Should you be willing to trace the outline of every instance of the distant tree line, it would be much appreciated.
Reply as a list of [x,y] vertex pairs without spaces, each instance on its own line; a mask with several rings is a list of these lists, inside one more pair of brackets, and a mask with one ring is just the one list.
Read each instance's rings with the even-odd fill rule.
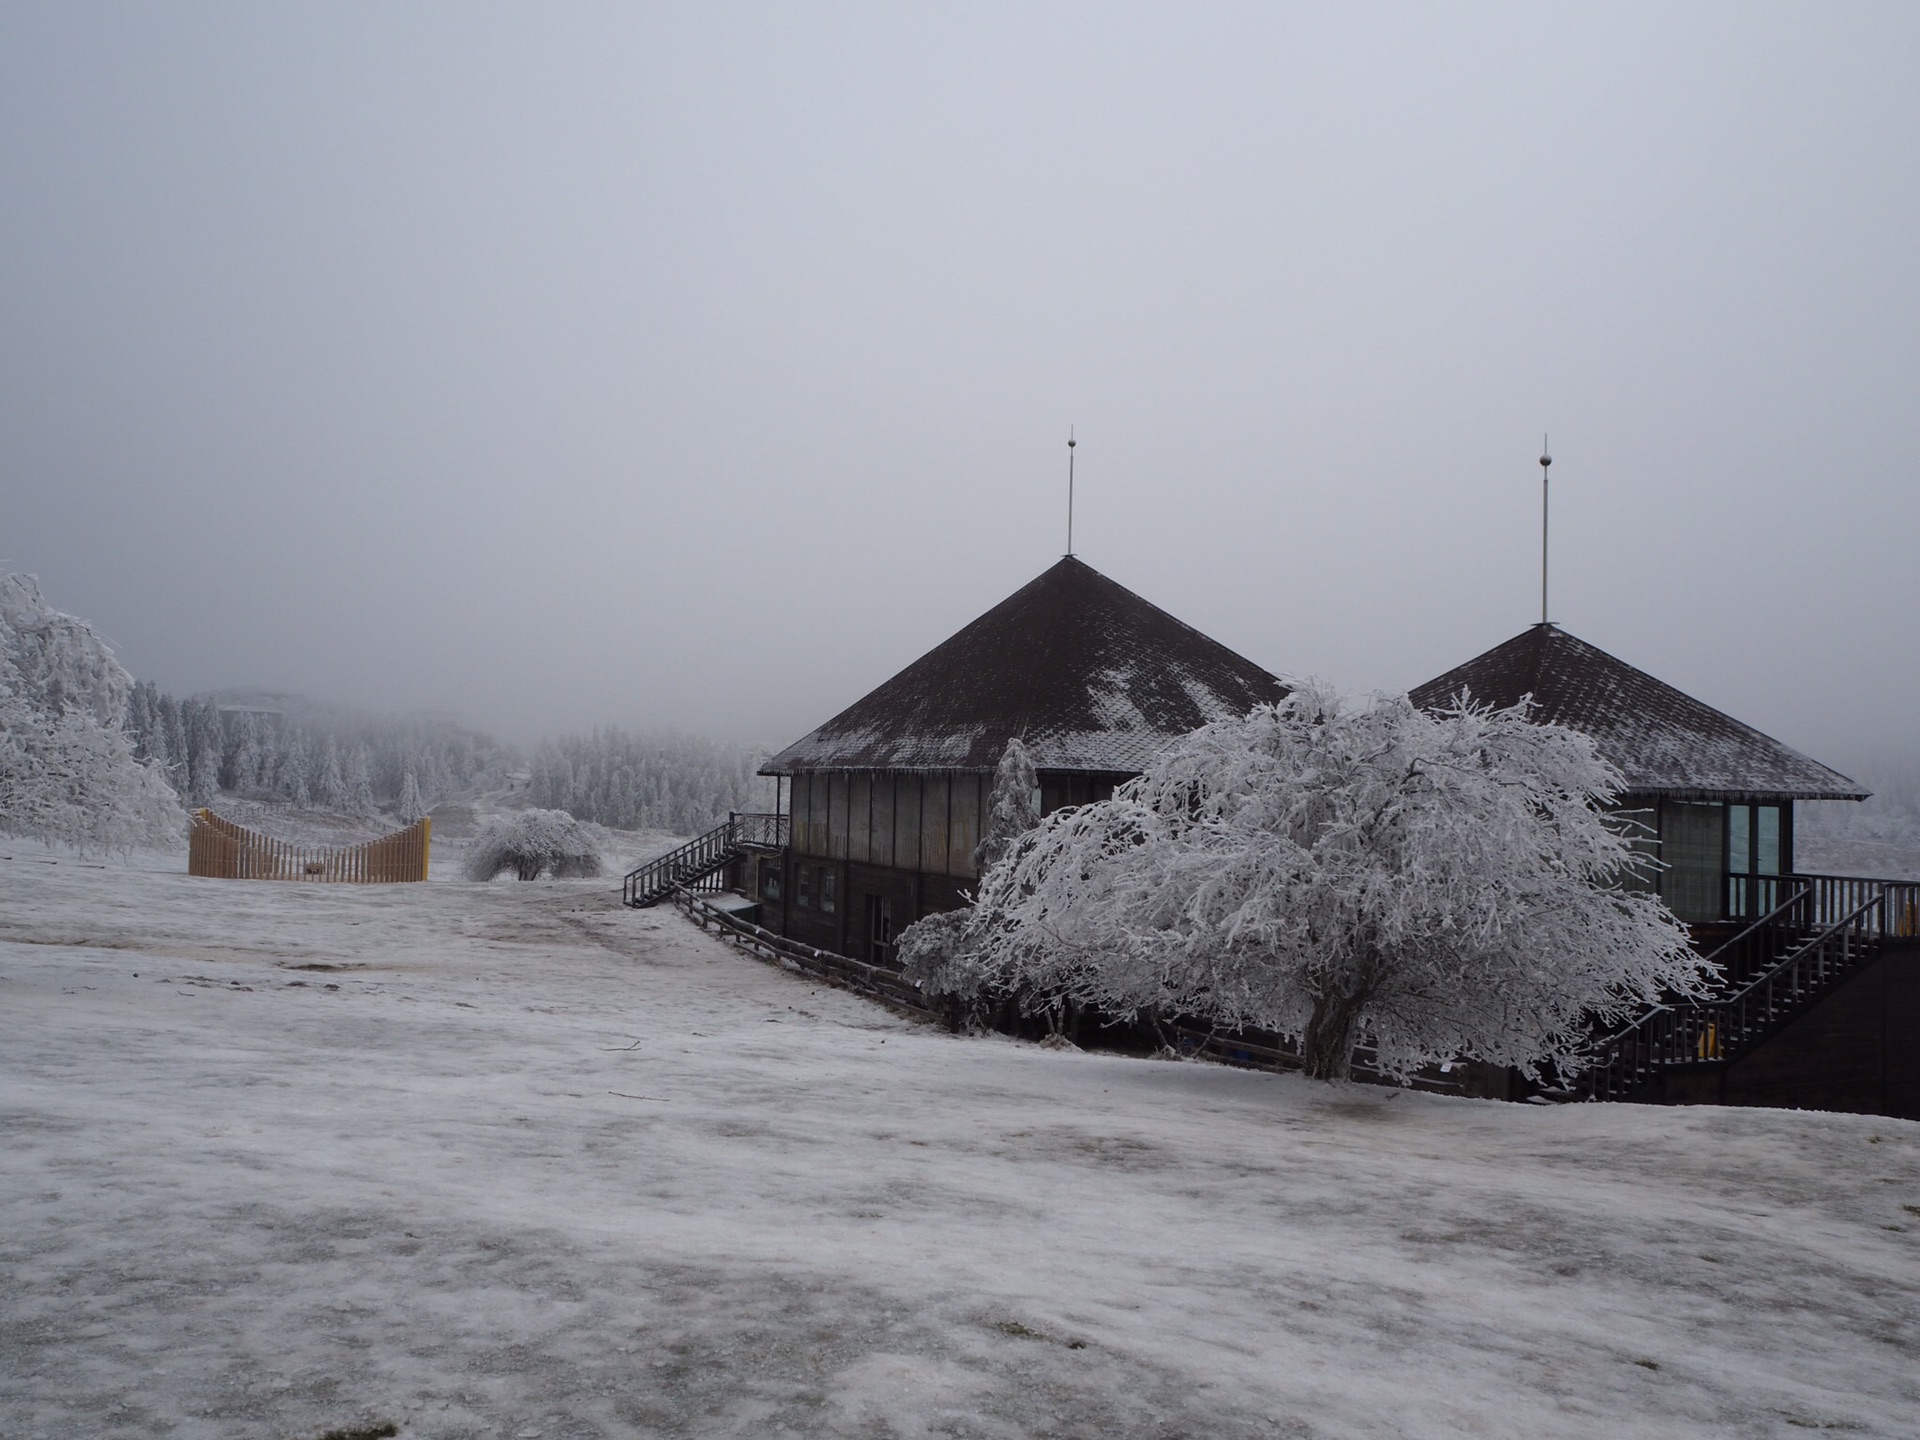
[[300,712],[222,703],[211,695],[177,699],[150,682],[136,683],[128,703],[126,726],[139,759],[151,762],[188,806],[210,805],[221,792],[350,814],[373,814],[386,808],[409,822],[449,795],[503,781],[512,758],[496,741],[443,720],[349,715],[318,711]]
[[531,766],[530,797],[536,805],[566,811],[579,818],[617,829],[652,829],[690,835],[724,821],[729,811],[771,808],[770,782],[755,777],[761,754],[746,747],[685,735],[645,736],[611,728],[545,742],[535,752]]

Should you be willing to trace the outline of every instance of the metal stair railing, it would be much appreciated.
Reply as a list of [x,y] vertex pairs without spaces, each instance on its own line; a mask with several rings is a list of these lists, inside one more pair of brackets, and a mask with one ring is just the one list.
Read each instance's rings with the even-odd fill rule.
[[700,883],[744,857],[749,849],[781,850],[787,843],[789,817],[783,815],[731,812],[727,822],[625,875],[622,902],[633,908],[648,908],[679,890]]
[[1657,1006],[1641,1018],[1600,1042],[1594,1049],[1595,1063],[1570,1087],[1579,1098],[1594,1100],[1630,1099],[1665,1069],[1731,1062],[1789,1022],[1878,953],[1882,936],[1887,933],[1888,888],[1864,900],[1758,977],[1732,993],[1699,1002]]
[[[1797,888],[1706,956],[1703,963],[1717,972],[1716,993],[1725,994],[1742,987],[1804,943],[1813,927],[1812,886],[1801,877],[1792,877]],[[1783,877],[1733,877],[1739,879],[1759,878],[1771,881]],[[1779,888],[1770,886],[1768,899],[1779,893]]]

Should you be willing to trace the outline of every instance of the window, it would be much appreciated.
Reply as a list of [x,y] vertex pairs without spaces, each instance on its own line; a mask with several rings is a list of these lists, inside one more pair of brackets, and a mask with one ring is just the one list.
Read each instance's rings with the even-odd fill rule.
[[761,861],[760,870],[760,897],[764,900],[779,902],[782,898],[781,870],[779,861],[769,859]]
[[1777,805],[1755,806],[1755,834],[1753,846],[1755,873],[1766,875],[1781,874],[1781,807]]
[[819,907],[823,914],[835,914],[837,907],[837,871],[830,867],[822,867],[820,873]]
[[894,963],[895,953],[893,920],[891,897],[872,894],[866,895],[869,945],[869,962],[876,965],[890,966]]
[[808,909],[813,907],[813,870],[811,866],[800,865],[796,873],[796,890],[795,903],[798,908]]
[[1726,838],[1726,809],[1717,802],[1668,801],[1662,805],[1662,854],[1669,868],[1662,873],[1662,896],[1679,919],[1690,922],[1714,921],[1725,917],[1724,871]]
[[1762,914],[1779,902],[1779,886],[1770,879],[1781,872],[1781,806],[1734,804],[1727,806],[1728,913],[1736,917]]

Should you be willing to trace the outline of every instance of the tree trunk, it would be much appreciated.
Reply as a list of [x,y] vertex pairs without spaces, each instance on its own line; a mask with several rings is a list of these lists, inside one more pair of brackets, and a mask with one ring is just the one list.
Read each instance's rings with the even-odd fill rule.
[[1350,1078],[1352,1055],[1357,1042],[1360,1015],[1364,1005],[1363,996],[1324,995],[1316,998],[1302,1041],[1302,1056],[1305,1073],[1315,1079],[1344,1081]]

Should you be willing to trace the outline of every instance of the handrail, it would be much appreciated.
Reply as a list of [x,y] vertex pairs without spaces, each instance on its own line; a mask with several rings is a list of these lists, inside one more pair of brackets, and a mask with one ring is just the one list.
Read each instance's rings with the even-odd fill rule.
[[1632,1023],[1597,1043],[1590,1052],[1596,1060],[1576,1082],[1576,1089],[1592,1100],[1625,1098],[1660,1071],[1670,1067],[1730,1061],[1796,1015],[1803,1006],[1876,953],[1875,941],[1886,931],[1884,913],[1877,927],[1867,923],[1872,912],[1888,904],[1885,891],[1867,898],[1737,992],[1700,1002],[1658,1005]]
[[683,889],[674,894],[673,902],[704,930],[712,926],[719,934],[757,957],[865,995],[903,1013],[922,1018],[946,1018],[943,1006],[922,992],[897,971],[821,949],[781,936],[710,904]]
[[[1807,904],[1812,888],[1803,884],[1793,894],[1714,949],[1702,962],[1721,976],[1723,984],[1744,982],[1749,976],[1751,951],[1761,947],[1772,934],[1794,928],[1781,923],[1781,918],[1789,911]],[[1751,878],[1797,882],[1803,877],[1729,877],[1732,879]]]
[[786,815],[730,812],[727,822],[626,874],[623,889],[623,903],[636,908],[652,905],[672,892],[708,877],[740,857],[746,848],[785,849],[790,819]]
[[1875,897],[1864,902],[1846,916],[1806,943],[1798,950],[1738,992],[1709,1003],[1715,1006],[1729,1006],[1743,1002],[1751,995],[1796,967],[1806,958],[1821,950],[1830,940],[1855,926],[1856,922],[1864,918],[1867,911],[1884,904],[1884,897]]
[[1920,882],[1856,876],[1840,876],[1796,872],[1779,878],[1807,885],[1811,889],[1809,924],[1826,925],[1855,910],[1868,900],[1883,899],[1888,900],[1874,933],[1910,937],[1920,933]]

